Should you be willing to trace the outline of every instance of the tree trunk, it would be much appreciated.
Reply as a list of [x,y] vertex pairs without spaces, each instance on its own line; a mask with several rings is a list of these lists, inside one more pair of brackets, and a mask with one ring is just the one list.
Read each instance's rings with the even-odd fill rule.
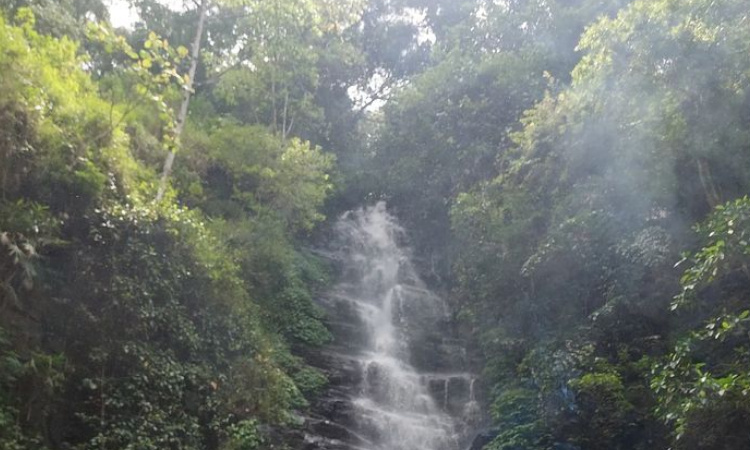
[[714,183],[709,166],[703,158],[698,158],[697,162],[699,178],[707,201],[711,209],[713,209],[722,202]]
[[[208,7],[209,0],[201,0],[199,11],[199,18],[195,35],[191,51],[191,59],[187,83],[184,89],[183,97],[177,119],[175,130],[175,145],[180,147],[180,138],[186,122],[189,104],[193,90],[195,74],[197,69],[200,53],[200,48]],[[161,201],[165,193],[174,162],[175,156],[175,148],[169,151],[165,161],[159,187],[156,198],[157,201]]]

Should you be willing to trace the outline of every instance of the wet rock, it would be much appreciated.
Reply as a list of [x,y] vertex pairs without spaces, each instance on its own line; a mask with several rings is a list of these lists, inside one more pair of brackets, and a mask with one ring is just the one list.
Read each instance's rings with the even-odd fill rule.
[[369,442],[347,427],[329,420],[319,420],[310,423],[309,428],[316,436],[324,436],[326,439],[328,444],[334,443],[344,445],[349,445],[358,446],[367,445]]
[[486,430],[477,434],[471,442],[470,447],[466,450],[481,450],[487,445],[495,439],[499,433],[497,430]]

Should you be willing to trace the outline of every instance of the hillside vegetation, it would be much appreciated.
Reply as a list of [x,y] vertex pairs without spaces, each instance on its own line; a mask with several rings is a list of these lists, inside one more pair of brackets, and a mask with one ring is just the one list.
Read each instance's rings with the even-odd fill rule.
[[[0,449],[207,449],[240,450],[282,448],[328,380],[304,358],[332,339],[315,301],[334,275],[314,248],[325,242],[329,220],[357,205],[384,198],[407,229],[423,278],[447,295],[454,323],[480,356],[483,405],[489,414],[487,450],[598,449],[750,449],[750,197],[750,13],[745,0],[460,0],[199,0],[175,11],[154,0],[132,0],[141,20],[130,29],[112,29],[105,1],[0,0]],[[175,165],[162,170],[170,153]]]

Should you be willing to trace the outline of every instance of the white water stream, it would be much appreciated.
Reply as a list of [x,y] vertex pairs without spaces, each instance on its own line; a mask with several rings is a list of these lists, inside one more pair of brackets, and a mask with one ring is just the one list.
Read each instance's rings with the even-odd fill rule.
[[[408,339],[411,318],[415,313],[424,317],[434,317],[444,313],[444,306],[440,299],[428,290],[415,271],[408,254],[402,245],[403,231],[385,209],[383,202],[371,207],[348,213],[338,222],[336,231],[341,241],[339,257],[344,267],[343,280],[336,289],[336,295],[353,304],[365,328],[362,332],[367,341],[360,360],[363,377],[356,397],[352,400],[356,423],[363,434],[369,437],[367,450],[454,450],[458,449],[456,423],[446,412],[449,380],[445,380],[445,404],[440,407],[428,390],[429,376],[419,373],[410,363]],[[471,402],[474,401],[472,384]]]

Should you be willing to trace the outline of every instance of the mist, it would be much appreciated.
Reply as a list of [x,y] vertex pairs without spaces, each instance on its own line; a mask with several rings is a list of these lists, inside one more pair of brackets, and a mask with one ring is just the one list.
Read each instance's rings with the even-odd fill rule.
[[0,338],[0,448],[9,450],[128,449],[259,450],[554,450],[749,449],[750,408],[750,14],[745,0],[287,0],[107,1],[0,0]]

